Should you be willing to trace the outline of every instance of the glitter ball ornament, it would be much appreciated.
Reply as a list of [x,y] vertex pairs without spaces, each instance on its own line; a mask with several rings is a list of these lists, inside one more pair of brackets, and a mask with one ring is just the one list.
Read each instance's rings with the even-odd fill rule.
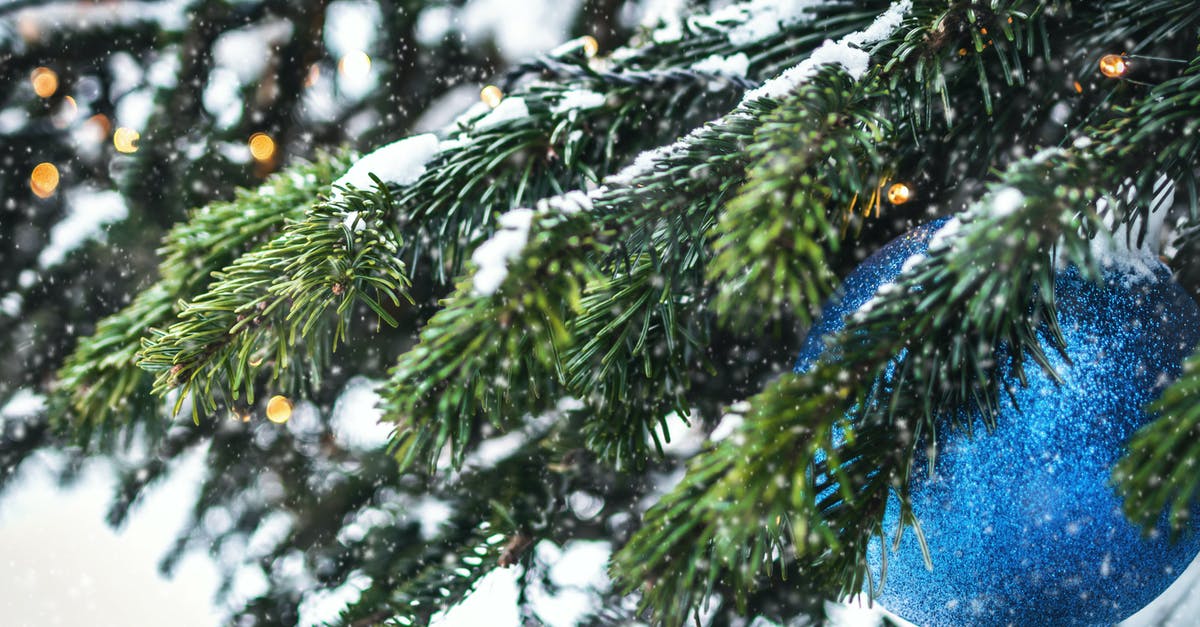
[[[1087,281],[1074,267],[1058,271],[1055,283],[1058,311],[1070,363],[1044,342],[1045,354],[1064,381],[1059,386],[1031,361],[1026,363],[1027,387],[1015,379],[1008,354],[997,354],[998,374],[1011,394],[1000,394],[996,432],[987,435],[976,417],[976,437],[943,429],[938,433],[938,455],[933,476],[928,475],[926,460],[918,458],[911,483],[913,507],[928,543],[934,570],[927,570],[916,534],[905,532],[897,549],[887,539],[886,582],[877,602],[898,615],[924,627],[975,625],[1111,625],[1135,613],[1164,591],[1200,551],[1200,534],[1190,529],[1175,543],[1163,523],[1148,538],[1121,514],[1122,501],[1110,484],[1110,471],[1135,431],[1152,420],[1143,410],[1181,372],[1181,364],[1200,341],[1200,308],[1160,264],[1146,272],[1130,273],[1115,266],[1103,270],[1103,283]],[[796,371],[807,371],[823,353],[825,335],[842,329],[844,318],[868,301],[879,287],[896,279],[909,256],[926,252],[929,239],[944,220],[915,229],[879,250],[845,280],[842,293],[828,304],[805,342]],[[875,540],[867,555],[875,582],[881,577],[881,543]],[[883,526],[890,535],[899,524],[898,500],[893,496]]]

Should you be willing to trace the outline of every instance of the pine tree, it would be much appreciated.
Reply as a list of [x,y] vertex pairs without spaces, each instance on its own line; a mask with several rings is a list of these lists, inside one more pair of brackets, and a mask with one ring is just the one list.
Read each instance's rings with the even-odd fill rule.
[[[901,500],[903,526],[920,529],[907,500],[913,469],[938,431],[961,428],[963,411],[980,412],[979,439],[1000,419],[997,351],[1010,351],[1018,375],[1051,367],[1041,337],[1062,351],[1053,287],[1056,264],[1071,262],[1093,277],[1101,266],[1094,245],[1130,229],[1140,242],[1167,187],[1176,190],[1168,262],[1183,286],[1196,296],[1196,170],[1200,3],[1183,1],[890,0],[799,2],[750,1],[693,13],[635,34],[626,47],[584,36],[499,74],[476,105],[438,131],[401,138],[362,155],[341,151],[296,164],[229,198],[223,170],[208,167],[213,198],[144,190],[146,202],[197,207],[164,236],[157,279],[75,344],[57,371],[39,438],[108,451],[139,437],[156,453],[131,465],[111,518],[115,522],[185,451],[208,444],[209,473],[190,528],[167,564],[194,546],[218,552],[275,523],[287,531],[264,553],[243,556],[268,571],[269,591],[236,612],[251,624],[295,623],[297,603],[322,591],[359,587],[338,624],[424,624],[496,568],[522,567],[522,586],[546,585],[548,566],[534,548],[588,538],[612,543],[612,579],[590,623],[740,624],[752,617],[823,620],[825,602],[873,588],[866,557],[872,538],[893,538],[883,519],[889,498]],[[1147,410],[1157,414],[1113,471],[1130,519],[1150,527],[1165,513],[1182,530],[1197,492],[1191,469],[1200,457],[1199,355]],[[791,373],[804,332],[850,270],[896,235],[939,216],[955,216],[954,246],[934,247],[828,342],[838,360]],[[374,381],[391,442],[376,448],[339,440],[330,425],[339,394],[363,382]],[[304,80],[306,9],[294,9],[295,51],[281,57],[280,94]],[[150,156],[128,172],[129,185],[155,188],[185,168]],[[381,45],[398,52],[411,34],[413,10],[383,2],[396,24]],[[407,513],[431,501],[451,512],[436,530],[422,529]],[[198,94],[164,89],[162,117],[196,105]],[[307,134],[282,114],[264,127],[280,139]],[[11,469],[33,448],[11,437],[0,454]],[[183,37],[213,37],[213,20],[195,16]],[[231,512],[229,528],[210,530],[201,521],[216,508]],[[8,348],[47,329],[3,330]],[[145,156],[172,153],[167,140],[142,145]],[[409,124],[391,119],[376,137],[395,136]],[[406,111],[420,110],[432,97],[420,88]],[[584,9],[611,16],[618,8],[599,2]],[[113,236],[111,251],[143,250]],[[397,94],[421,78],[398,75]],[[299,563],[305,577],[288,577],[288,561]],[[46,362],[59,366],[62,338]],[[397,107],[384,96],[374,110]]]

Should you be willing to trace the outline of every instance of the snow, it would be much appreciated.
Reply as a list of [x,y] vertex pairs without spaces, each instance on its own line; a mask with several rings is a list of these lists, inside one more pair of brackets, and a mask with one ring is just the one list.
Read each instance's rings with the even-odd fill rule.
[[48,243],[39,254],[38,263],[41,268],[49,268],[61,263],[68,254],[91,239],[103,239],[103,226],[125,218],[129,211],[121,194],[113,190],[101,191],[87,187],[75,188],[67,193],[67,215],[51,229]]
[[558,114],[570,111],[577,110],[596,109],[604,106],[606,102],[605,95],[586,89],[575,89],[564,93],[562,97],[552,108],[552,112]]
[[[569,37],[571,25],[579,11],[580,0],[527,0],[515,6],[511,0],[473,0],[457,11],[456,23],[467,40],[476,45],[483,45],[490,41],[494,42],[501,55],[508,61],[517,61],[552,49]],[[427,27],[426,36],[433,36],[435,29]]]
[[11,318],[15,318],[20,314],[23,303],[23,298],[21,294],[17,292],[9,292],[0,298],[0,313],[4,313]]
[[335,439],[354,448],[367,450],[381,447],[390,440],[393,424],[379,422],[383,412],[378,406],[380,397],[377,391],[378,383],[362,376],[357,376],[350,379],[335,402],[330,418],[330,425]]
[[906,274],[910,272],[919,264],[925,261],[926,255],[920,253],[916,253],[907,258],[902,265],[901,272],[902,274]]
[[182,627],[207,627],[221,624],[220,609],[211,601],[220,581],[216,563],[201,551],[187,554],[169,581],[157,571],[157,564],[188,517],[205,469],[204,446],[185,454],[167,479],[149,491],[122,529],[112,529],[103,522],[118,482],[110,464],[99,460],[85,462],[76,483],[61,487],[55,478],[67,460],[61,456],[45,450],[24,464],[0,500],[0,552],[4,557],[4,568],[0,570],[0,609],[7,625],[176,625]]
[[475,123],[475,130],[484,130],[512,120],[525,118],[529,116],[529,111],[526,103],[522,97],[507,97],[487,115]]
[[560,195],[540,200],[536,203],[537,211],[544,213],[554,211],[565,214],[569,214],[592,210],[593,200],[601,194],[606,188],[598,188],[589,193],[576,190]]
[[996,217],[1002,217],[1010,215],[1018,209],[1024,204],[1025,198],[1023,194],[1018,190],[1012,187],[1005,187],[994,194],[989,205],[991,214]]
[[519,256],[527,241],[534,210],[522,208],[510,211],[499,218],[499,229],[472,253],[472,261],[478,266],[473,281],[474,290],[477,294],[488,296],[494,294],[507,276],[509,261]]
[[218,67],[225,68],[235,73],[240,83],[246,85],[256,82],[262,77],[273,55],[272,51],[284,43],[291,35],[291,23],[285,20],[274,20],[224,32],[213,44],[213,59]]
[[22,388],[14,392],[7,402],[0,409],[0,420],[31,417],[41,412],[46,406],[46,397],[27,388]]
[[14,21],[35,32],[73,31],[119,24],[131,24],[144,20],[156,21],[164,31],[179,31],[186,25],[190,0],[167,0],[159,2],[147,2],[119,0],[100,3],[73,2],[69,3],[48,3],[19,10],[13,15]]
[[[1164,176],[1159,176],[1150,193],[1154,193],[1146,225],[1146,236],[1139,246],[1137,241],[1142,225],[1142,219],[1138,218],[1131,223],[1114,227],[1114,222],[1117,218],[1116,212],[1108,210],[1108,203],[1104,198],[1097,201],[1097,210],[1107,227],[1112,230],[1111,236],[1103,232],[1096,235],[1090,242],[1092,256],[1096,263],[1105,269],[1114,269],[1124,274],[1126,285],[1132,285],[1143,281],[1152,282],[1158,280],[1157,270],[1164,266],[1159,258],[1167,213],[1173,204],[1175,196],[1175,185]],[[1138,190],[1128,178],[1123,185],[1129,202],[1137,193],[1148,193]]]
[[740,47],[749,45],[775,35],[783,29],[810,18],[810,10],[822,4],[823,0],[753,0],[749,2],[734,4],[720,8],[707,15],[689,17],[688,24],[694,28],[721,30],[727,28],[726,36],[732,45]]
[[730,76],[744,77],[748,74],[750,62],[749,58],[743,51],[729,56],[713,55],[692,65],[692,69],[701,72]]
[[373,174],[385,183],[405,185],[415,182],[425,170],[426,164],[440,151],[440,142],[434,134],[428,133],[409,137],[387,145],[359,159],[345,174],[335,181],[331,198],[336,201],[343,197],[342,188],[354,188],[362,190],[372,189],[374,184],[369,174]]
[[869,54],[862,49],[881,41],[897,30],[912,7],[911,0],[897,0],[867,28],[862,31],[848,34],[836,43],[828,40],[812,54],[810,58],[791,68],[745,95],[743,102],[767,98],[778,98],[792,91],[797,86],[816,73],[821,66],[839,64],[856,80],[861,78],[869,65]]
[[962,226],[962,221],[956,217],[951,219],[934,233],[930,240],[928,247],[928,251],[936,251],[950,244],[952,240],[957,234]]
[[326,11],[326,22],[323,35],[326,44],[332,54],[337,58],[358,51],[369,51],[373,49],[378,33],[382,32],[382,18],[378,3],[352,0],[341,0],[330,3]]

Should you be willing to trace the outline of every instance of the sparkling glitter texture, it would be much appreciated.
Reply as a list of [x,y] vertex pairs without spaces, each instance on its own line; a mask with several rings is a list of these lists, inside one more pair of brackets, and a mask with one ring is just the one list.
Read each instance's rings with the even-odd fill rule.
[[[1009,355],[998,354],[999,374],[1013,395],[1001,394],[997,432],[987,436],[978,420],[975,438],[942,430],[934,477],[920,459],[912,481],[913,507],[928,541],[934,569],[926,570],[915,533],[905,532],[897,551],[888,539],[887,580],[877,602],[903,617],[925,627],[972,625],[1111,625],[1135,613],[1168,587],[1200,550],[1200,535],[1190,530],[1173,543],[1164,524],[1147,538],[1121,515],[1121,501],[1109,484],[1110,471],[1132,433],[1152,419],[1142,408],[1180,373],[1182,362],[1200,341],[1200,306],[1159,267],[1156,280],[1138,282],[1115,270],[1106,270],[1103,284],[1086,282],[1073,267],[1056,275],[1059,320],[1068,345],[1070,364],[1044,342],[1047,356],[1065,382],[1058,386],[1030,361],[1025,388],[1011,374]],[[869,300],[880,285],[896,280],[906,259],[923,252],[943,220],[917,228],[879,250],[844,281],[843,292],[830,302],[806,339],[796,370],[806,371],[824,351],[823,335],[842,329],[843,319]],[[881,543],[874,541],[868,553],[872,576],[880,580]],[[893,534],[898,522],[898,501],[892,498],[883,528]]]

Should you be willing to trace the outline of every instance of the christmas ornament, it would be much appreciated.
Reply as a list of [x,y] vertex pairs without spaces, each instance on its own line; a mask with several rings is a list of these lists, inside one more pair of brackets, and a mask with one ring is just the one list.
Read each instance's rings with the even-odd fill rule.
[[[1031,361],[1026,363],[1027,387],[1011,374],[1010,356],[997,354],[998,373],[1007,391],[999,399],[996,432],[987,435],[977,418],[974,439],[962,432],[939,431],[937,464],[930,478],[926,459],[917,459],[911,483],[912,505],[928,544],[934,569],[927,570],[916,533],[906,532],[897,548],[892,544],[899,517],[898,499],[893,497],[885,517],[887,579],[877,601],[894,613],[923,627],[974,625],[1111,625],[1135,613],[1168,587],[1200,551],[1200,535],[1189,530],[1175,543],[1163,523],[1147,538],[1121,514],[1122,502],[1110,484],[1110,471],[1135,431],[1152,420],[1143,410],[1180,373],[1182,362],[1200,342],[1200,307],[1171,277],[1165,266],[1157,263],[1152,272],[1137,276],[1115,266],[1104,269],[1102,284],[1088,281],[1072,266],[1057,272],[1055,283],[1058,311],[1070,363],[1044,342],[1045,353],[1064,382],[1059,386]],[[807,371],[823,353],[825,336],[842,328],[846,317],[867,302],[881,285],[896,280],[909,256],[923,254],[942,220],[917,228],[880,249],[845,280],[842,293],[827,305],[804,344],[795,370]],[[881,577],[881,543],[876,539],[867,554],[875,582]]]

